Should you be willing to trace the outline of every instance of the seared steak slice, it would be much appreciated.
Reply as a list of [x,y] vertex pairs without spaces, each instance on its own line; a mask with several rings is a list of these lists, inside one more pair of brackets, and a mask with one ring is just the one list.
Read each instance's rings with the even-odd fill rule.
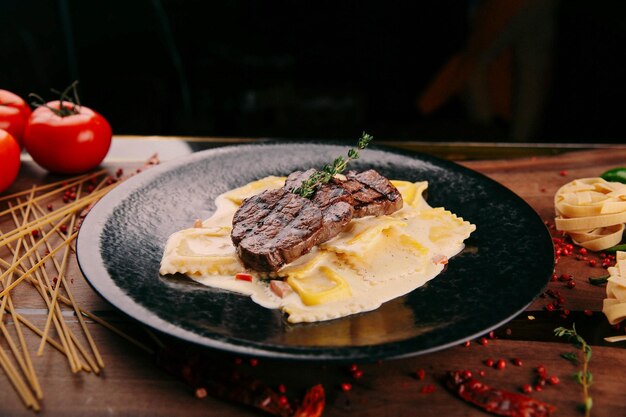
[[346,181],[341,181],[341,186],[349,192],[354,200],[354,217],[358,218],[372,215],[377,216],[390,214],[402,208],[403,204],[403,200],[400,193],[387,178],[379,174],[376,170],[371,169],[366,171],[358,173],[351,171],[346,173]]
[[323,219],[322,211],[309,200],[289,192],[285,188],[266,191],[245,200],[235,214],[233,220],[233,229],[231,233],[231,238],[237,249],[237,253],[246,266],[258,271],[276,271],[283,265],[296,259],[307,252],[319,242],[319,238],[322,233]]
[[[350,170],[346,175],[346,181],[334,177],[329,183],[321,185],[312,198],[312,202],[323,209],[340,201],[350,203],[354,208],[354,217],[358,218],[371,215],[376,216],[390,214],[402,208],[403,204],[402,196],[389,180],[371,168],[370,170],[358,173]],[[303,172],[298,170],[288,176],[284,188],[290,191],[298,187],[315,172],[314,168]]]
[[303,182],[316,172],[316,169],[312,168],[306,171],[296,171],[291,173],[287,178],[283,187],[285,189],[291,192],[295,189],[301,186],[302,182]]
[[334,178],[329,183],[321,185],[317,190],[312,198],[313,203],[323,209],[340,202],[345,202],[353,206],[355,205],[354,198],[350,192],[341,185],[342,181]]
[[401,208],[403,203],[400,193],[388,180],[373,170],[360,173],[348,172],[345,180],[334,178],[327,184],[320,186],[311,200],[299,196],[291,192],[298,187],[316,171],[312,169],[304,172],[298,171],[289,175],[282,189],[268,190],[245,200],[234,216],[231,237],[240,258],[247,267],[259,271],[275,271],[306,253],[314,246],[330,239],[342,231],[353,217],[390,214]]
[[323,217],[322,220],[323,225],[318,244],[319,244],[331,239],[344,230],[353,217],[354,209],[352,205],[344,201],[340,201],[329,205],[322,210]]

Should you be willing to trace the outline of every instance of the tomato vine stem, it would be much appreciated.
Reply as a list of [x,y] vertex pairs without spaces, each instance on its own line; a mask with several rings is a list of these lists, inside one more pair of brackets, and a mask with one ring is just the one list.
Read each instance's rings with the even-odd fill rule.
[[[52,93],[59,94],[59,108],[53,108],[40,96],[34,93],[30,93],[27,97],[35,99],[30,103],[35,107],[46,107],[55,114],[60,117],[65,117],[80,114],[80,101],[77,90],[78,80],[75,80],[62,92],[55,89],[51,89]],[[73,93],[73,99],[69,94],[71,90]],[[66,107],[65,102],[71,103]]]

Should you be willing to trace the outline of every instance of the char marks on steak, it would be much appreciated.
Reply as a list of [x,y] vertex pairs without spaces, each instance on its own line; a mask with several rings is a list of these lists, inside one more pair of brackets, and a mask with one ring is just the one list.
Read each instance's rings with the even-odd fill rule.
[[299,196],[291,192],[302,184],[316,170],[309,170],[304,172],[298,171],[289,175],[282,189],[266,191],[245,200],[234,216],[231,237],[240,258],[247,267],[259,271],[267,272],[276,271],[285,264],[291,262],[309,251],[314,246],[330,239],[342,231],[353,217],[389,214],[401,208],[403,203],[401,195],[389,180],[372,170],[359,173],[349,172],[344,180],[333,178],[329,183],[321,185],[311,200]]
[[[375,170],[371,169],[358,173],[351,170],[345,174],[346,179],[332,178],[329,183],[321,185],[312,197],[313,203],[323,208],[335,203],[342,201],[349,203],[354,207],[354,217],[377,216],[390,214],[402,208],[403,204],[402,196],[389,180]],[[285,188],[291,191],[301,185],[302,181],[306,180],[316,170],[309,170],[304,172],[296,171],[287,178]]]
[[237,253],[246,266],[258,271],[276,271],[283,265],[296,259],[310,250],[319,241],[319,237],[322,233],[323,217],[322,211],[309,200],[289,192],[283,188],[265,191],[245,200],[234,216],[231,238],[237,249]]
[[341,186],[349,192],[354,200],[353,206],[355,210],[354,217],[377,216],[390,214],[402,208],[403,204],[403,200],[401,194],[389,180],[374,170],[370,169],[359,173],[352,171],[346,173],[347,180],[341,182]]

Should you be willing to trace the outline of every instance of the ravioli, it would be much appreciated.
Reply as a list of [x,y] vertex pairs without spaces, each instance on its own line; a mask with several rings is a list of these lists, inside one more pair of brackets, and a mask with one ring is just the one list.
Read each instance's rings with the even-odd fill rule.
[[[160,274],[182,273],[205,285],[250,295],[253,301],[265,307],[280,309],[288,315],[288,321],[294,323],[324,321],[375,309],[385,302],[411,292],[439,274],[449,259],[460,252],[475,226],[441,207],[430,207],[423,197],[428,182],[391,181],[402,194],[405,205],[392,215],[353,219],[346,229],[334,238],[320,245],[307,254],[271,274],[245,270],[230,240],[230,233],[233,215],[244,199],[267,189],[281,188],[284,183],[285,177],[266,177],[220,195],[216,200],[217,211],[199,227],[186,229],[175,233],[168,239],[161,264]],[[271,279],[279,279],[287,283],[291,291],[279,298],[270,288]],[[251,281],[236,279],[235,274],[245,272],[253,276]]]

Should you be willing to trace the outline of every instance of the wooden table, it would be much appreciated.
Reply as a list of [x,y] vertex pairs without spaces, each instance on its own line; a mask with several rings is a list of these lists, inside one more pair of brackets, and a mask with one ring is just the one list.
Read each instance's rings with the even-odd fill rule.
[[[552,300],[548,297],[535,300],[527,310],[495,332],[493,339],[486,335],[488,343],[485,347],[476,341],[434,353],[406,359],[356,365],[364,374],[356,380],[345,365],[333,365],[236,358],[227,353],[206,352],[159,335],[159,340],[179,352],[182,358],[191,357],[228,363],[241,374],[257,378],[274,389],[282,382],[290,399],[300,398],[306,388],[322,383],[328,400],[323,416],[357,415],[362,416],[476,416],[485,414],[449,393],[439,381],[448,369],[470,369],[475,375],[484,370],[483,381],[498,388],[519,392],[522,386],[535,380],[537,365],[544,364],[549,374],[558,376],[561,383],[530,394],[559,408],[554,415],[571,416],[582,415],[577,408],[581,401],[581,388],[571,376],[579,368],[559,356],[574,349],[565,341],[552,335],[555,327],[576,325],[578,330],[594,348],[590,366],[594,379],[591,389],[594,416],[626,416],[625,388],[626,342],[610,344],[603,337],[624,334],[624,329],[610,326],[600,311],[605,292],[605,287],[589,285],[586,277],[606,274],[603,269],[570,256],[560,258],[555,274],[571,274],[577,287],[570,289],[561,281],[550,282],[546,288],[560,291],[566,298],[564,307],[572,312],[565,319],[560,312],[547,312],[544,306]],[[63,355],[48,346],[42,356],[33,355],[41,339],[27,331],[25,335],[44,394],[41,416],[219,416],[264,415],[254,409],[209,396],[200,400],[195,397],[193,388],[179,376],[167,371],[164,356],[159,359],[88,319],[87,324],[103,357],[105,367],[99,376],[83,372],[72,374]],[[393,145],[426,152],[457,161],[494,179],[524,198],[549,225],[553,220],[553,195],[561,185],[575,178],[597,176],[607,169],[625,164],[626,146],[583,146],[476,144],[445,143],[441,144],[401,142]],[[245,140],[117,137],[105,165],[113,172],[118,168],[135,169],[155,151],[164,160],[187,154],[199,149],[241,142]],[[73,280],[72,286],[78,305],[104,318],[153,350],[158,350],[158,345],[144,329],[111,307],[91,290],[82,277],[72,255],[68,274]],[[39,297],[18,287],[13,294],[18,312],[43,328],[46,314]],[[25,416],[34,413],[25,408],[4,374],[0,372],[0,416]],[[56,180],[25,158],[19,179],[7,193]],[[497,371],[482,364],[486,358],[507,360],[507,368]],[[68,312],[67,322],[78,330],[77,319]],[[420,368],[426,372],[423,381],[415,376]],[[350,391],[341,390],[341,383],[351,383]],[[423,393],[423,386],[434,386],[434,392]],[[522,366],[512,365],[512,358],[522,359]],[[0,339],[4,352],[10,353],[4,339]],[[3,232],[10,228],[5,220],[0,226]]]

